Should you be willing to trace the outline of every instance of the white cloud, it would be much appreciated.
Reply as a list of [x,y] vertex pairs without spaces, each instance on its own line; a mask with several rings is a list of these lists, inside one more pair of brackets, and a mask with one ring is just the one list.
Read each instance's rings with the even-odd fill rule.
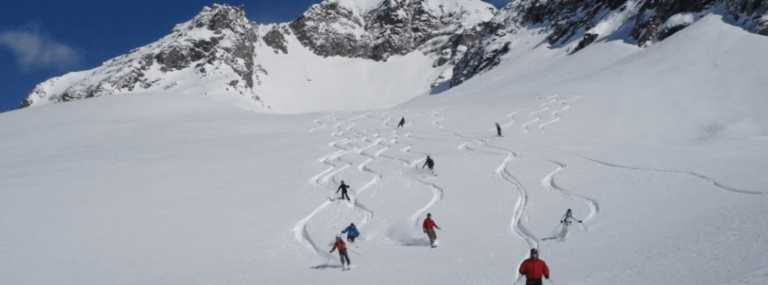
[[0,32],[0,46],[4,46],[10,49],[16,56],[19,67],[24,71],[28,71],[34,68],[55,67],[63,70],[77,66],[80,60],[80,56],[78,52],[72,48],[40,34],[36,29],[21,31],[8,31]]

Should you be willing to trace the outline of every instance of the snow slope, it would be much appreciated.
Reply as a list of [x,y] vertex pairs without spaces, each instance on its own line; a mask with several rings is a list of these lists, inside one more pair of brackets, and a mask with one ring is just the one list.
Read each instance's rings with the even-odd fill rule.
[[[708,16],[646,50],[615,41],[599,42],[568,58],[556,50],[531,46],[531,53],[511,53],[498,67],[441,94],[420,96],[402,105],[380,110],[281,115],[246,112],[208,97],[174,93],[117,95],[4,113],[0,117],[0,284],[487,284],[512,283],[519,277],[515,271],[531,247],[538,247],[556,284],[759,284],[768,283],[768,220],[763,218],[768,201],[765,173],[768,156],[764,97],[768,39],[723,23],[717,16]],[[349,254],[355,269],[341,273],[337,254],[328,254],[335,236],[351,222],[363,233]],[[550,236],[567,207],[585,224],[575,224],[564,242],[540,239]],[[419,225],[428,212],[440,226],[438,248],[430,249]],[[352,186],[352,202],[330,201],[341,180]],[[437,176],[428,175],[421,167],[427,154],[435,159]],[[502,125],[505,137],[495,137],[494,121]],[[405,128],[395,128],[401,115],[406,118]]]

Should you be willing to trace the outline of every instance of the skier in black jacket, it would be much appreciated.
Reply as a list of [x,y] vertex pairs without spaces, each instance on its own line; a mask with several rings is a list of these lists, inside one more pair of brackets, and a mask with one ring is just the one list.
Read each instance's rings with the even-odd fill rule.
[[339,187],[336,192],[337,194],[341,189],[342,193],[341,199],[344,199],[346,196],[346,200],[351,201],[347,193],[347,189],[351,186],[345,184],[344,181],[341,181],[341,185]]
[[430,172],[430,173],[434,175],[434,171],[433,170],[434,166],[434,162],[431,158],[430,156],[427,156],[425,163],[422,167],[422,170],[427,165]]

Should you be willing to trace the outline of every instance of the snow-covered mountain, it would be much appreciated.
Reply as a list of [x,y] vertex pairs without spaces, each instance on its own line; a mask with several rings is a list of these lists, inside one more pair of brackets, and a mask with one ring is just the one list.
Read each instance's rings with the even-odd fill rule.
[[[368,54],[323,57],[303,45],[289,24],[232,26],[227,12],[178,26],[180,43],[166,38],[161,45],[171,47],[158,64],[160,45],[122,57],[138,72],[122,74],[118,60],[111,69],[95,69],[94,80],[133,74],[161,78],[150,87],[62,104],[47,104],[0,114],[0,279],[1,284],[444,284],[523,284],[518,268],[533,247],[550,268],[551,285],[665,284],[768,285],[768,219],[763,218],[768,202],[768,99],[767,38],[715,10],[668,37],[641,45],[628,39],[634,26],[624,26],[626,14],[615,14],[600,26],[620,37],[599,38],[577,52],[570,48],[584,38],[577,33],[559,47],[550,44],[551,26],[545,23],[490,33],[487,25],[478,43],[512,41],[493,69],[485,68],[466,81],[436,95],[406,93],[431,90],[424,74],[440,75],[449,64],[432,68],[439,55],[416,51],[376,61]],[[255,34],[253,70],[260,75],[252,86],[265,106],[302,114],[249,113],[240,108],[263,110],[261,102],[232,91],[246,86],[234,69],[248,70],[247,62],[235,56],[251,46],[240,41],[249,28]],[[329,253],[338,234],[353,222],[362,234],[348,247],[353,269],[342,272],[338,253]],[[431,248],[420,224],[428,212],[439,226],[437,248]],[[571,224],[562,242],[552,237],[563,230],[559,220],[568,208],[581,223]],[[341,180],[350,186],[350,201],[335,199]],[[436,176],[422,168],[428,154],[434,159]],[[499,13],[490,23],[505,23]],[[198,42],[181,40],[196,33]],[[307,113],[301,112],[334,109],[338,111]],[[149,58],[142,70],[141,56]],[[496,122],[504,135],[496,135]]]
[[[178,25],[165,37],[149,45],[132,50],[129,54],[110,60],[93,70],[72,73],[46,81],[37,86],[23,103],[23,107],[123,93],[148,92],[184,92],[217,97],[250,109],[263,111],[298,112],[332,109],[382,107],[384,101],[402,101],[429,90],[442,73],[453,66],[449,62],[458,58],[478,36],[484,23],[494,15],[495,7],[482,1],[460,0],[396,1],[350,1],[328,0],[310,7],[308,11],[290,23],[260,25],[247,20],[242,8],[223,5],[207,7],[191,20]],[[393,98],[374,98],[363,90],[372,88],[390,90]],[[327,103],[327,94],[345,94],[340,102]],[[314,99],[297,96],[308,90],[320,91]],[[399,58],[388,61],[394,54]]]
[[723,16],[724,21],[758,34],[768,36],[768,2],[757,0],[640,0],[636,1],[608,0],[585,1],[557,0],[544,1],[536,0],[522,0],[513,2],[502,8],[486,26],[480,41],[457,63],[450,85],[456,86],[478,74],[491,69],[510,56],[504,56],[512,50],[523,48],[530,39],[529,34],[536,32],[547,36],[535,44],[541,44],[553,49],[557,49],[566,54],[572,54],[588,46],[595,41],[607,41],[618,40],[644,47],[663,40],[707,15],[716,14]]
[[728,21],[751,32],[768,36],[768,3],[754,0],[618,1],[528,0],[516,1],[497,11],[488,3],[472,0],[326,0],[309,8],[303,15],[288,23],[262,25],[247,20],[242,8],[223,5],[207,7],[191,20],[178,25],[164,38],[111,60],[92,70],[70,73],[44,82],[35,87],[20,107],[26,107],[122,93],[151,92],[180,92],[208,96],[256,111],[287,113],[389,107],[424,93],[443,91],[448,85],[455,86],[505,60],[517,61],[526,57],[527,49],[510,57],[509,50],[522,49],[537,34],[546,36],[530,48],[544,46],[566,55],[574,53],[597,41],[621,40],[644,47],[664,39],[708,14],[721,14]]

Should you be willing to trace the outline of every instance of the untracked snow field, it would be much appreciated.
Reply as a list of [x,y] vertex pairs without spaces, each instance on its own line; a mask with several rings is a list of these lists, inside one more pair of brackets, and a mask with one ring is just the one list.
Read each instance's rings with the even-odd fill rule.
[[[392,109],[283,115],[252,113],[204,96],[184,94],[136,94],[111,96],[0,113],[0,284],[513,284],[518,278],[517,268],[534,247],[549,266],[553,284],[768,284],[768,177],[768,99],[767,38],[747,33],[711,16],[644,50],[619,42],[600,42],[572,56],[557,58],[555,49],[537,51],[550,65],[530,74],[511,59],[493,70],[441,94],[425,94]],[[349,248],[353,270],[342,272],[338,253],[329,254],[336,235],[353,222],[362,234]],[[576,220],[564,241],[550,239],[566,209],[572,209]],[[420,225],[429,212],[438,226],[438,248],[430,248]],[[342,180],[351,187],[349,203],[334,193]],[[422,167],[427,154],[435,160],[435,177]],[[504,137],[496,136],[495,123],[501,125]],[[407,120],[403,128],[396,127],[401,117]]]

